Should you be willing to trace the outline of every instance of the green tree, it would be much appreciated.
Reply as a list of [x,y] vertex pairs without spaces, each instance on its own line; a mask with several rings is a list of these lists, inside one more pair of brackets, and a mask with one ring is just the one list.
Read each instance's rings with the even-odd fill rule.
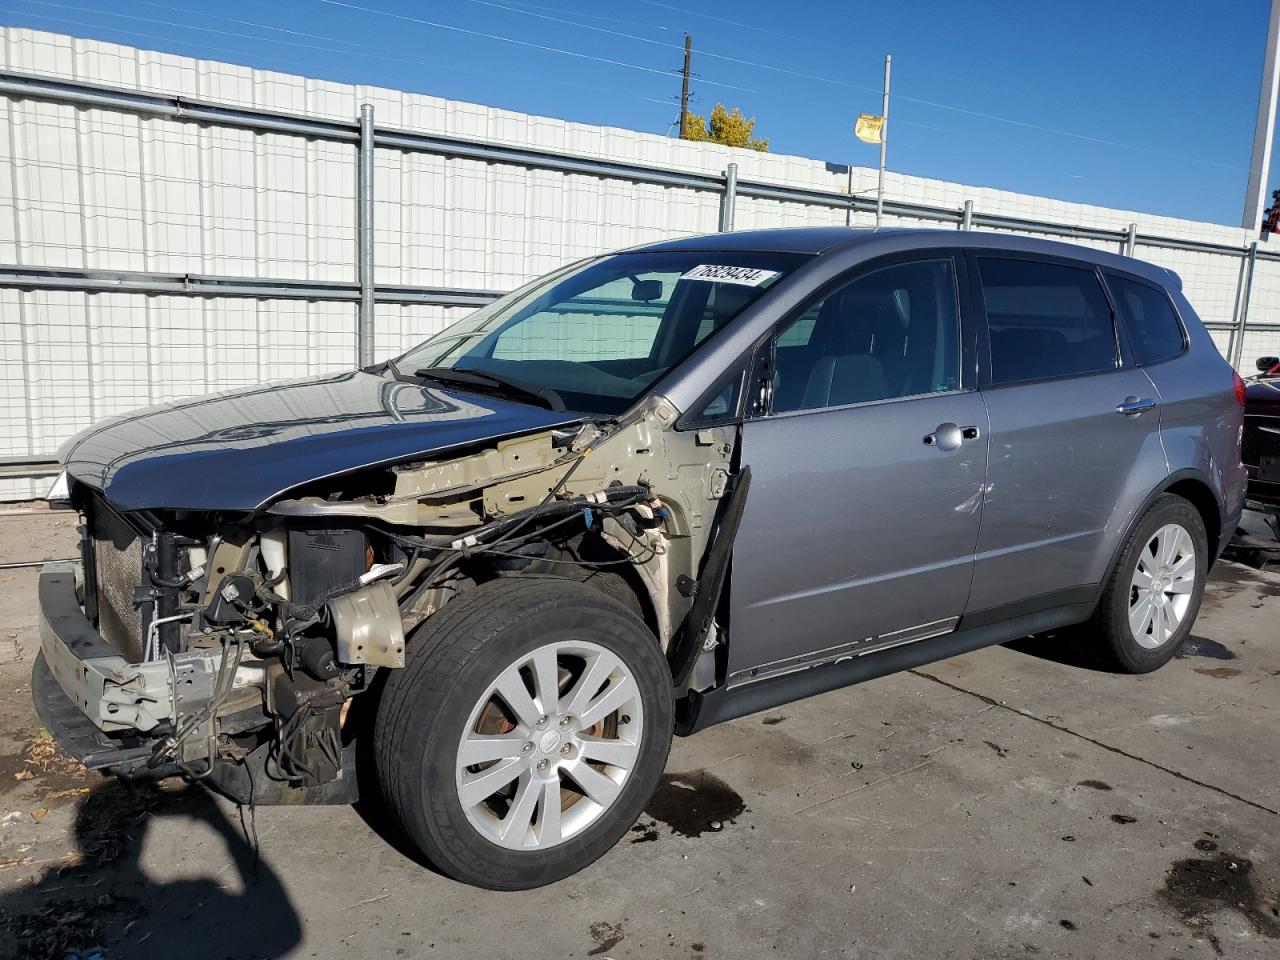
[[702,142],[712,142],[733,147],[751,149],[762,152],[768,152],[769,144],[768,139],[757,139],[752,135],[757,121],[755,117],[746,118],[739,107],[734,107],[731,113],[723,104],[717,103],[710,115],[709,121],[697,114],[690,112],[686,114],[684,139]]

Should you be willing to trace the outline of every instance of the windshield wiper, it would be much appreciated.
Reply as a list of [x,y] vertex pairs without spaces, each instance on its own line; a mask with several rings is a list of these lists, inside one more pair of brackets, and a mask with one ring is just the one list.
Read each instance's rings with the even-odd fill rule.
[[527,383],[501,375],[468,368],[431,367],[415,370],[415,376],[451,385],[483,389],[492,392],[516,396],[537,401],[553,411],[562,412],[566,410],[566,405],[560,395],[551,388]]

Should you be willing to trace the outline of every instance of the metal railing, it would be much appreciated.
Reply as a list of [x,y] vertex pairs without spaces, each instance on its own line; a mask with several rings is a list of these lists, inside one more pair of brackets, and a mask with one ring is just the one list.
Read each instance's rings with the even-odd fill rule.
[[0,479],[34,479],[46,477],[56,477],[61,471],[61,467],[57,461],[47,457],[31,456],[29,457],[9,457],[0,459]]
[[[738,196],[820,206],[853,212],[874,212],[875,198],[739,178],[737,164],[730,162],[722,175],[676,170],[660,166],[579,156],[541,148],[509,146],[446,134],[422,133],[375,126],[373,106],[364,104],[357,120],[343,122],[181,96],[172,96],[0,70],[0,96],[173,119],[187,123],[287,134],[311,139],[347,143],[355,147],[357,167],[357,233],[355,277],[352,283],[127,271],[0,265],[0,287],[98,292],[114,291],[206,297],[237,297],[356,302],[359,306],[355,330],[356,362],[366,365],[374,358],[374,310],[377,303],[478,307],[501,295],[499,291],[374,283],[374,150],[383,148],[698,190],[720,194],[719,231],[732,231]],[[884,210],[888,216],[953,224],[959,229],[985,228],[1112,243],[1121,254],[1133,255],[1137,245],[1233,257],[1242,262],[1232,320],[1206,323],[1209,328],[1230,332],[1228,359],[1240,366],[1257,260],[1280,261],[1280,251],[1260,250],[1257,243],[1236,245],[1141,233],[1134,223],[1121,230],[1014,217],[976,210],[971,199],[956,208],[885,199]],[[45,469],[51,460],[0,457],[0,467],[9,472],[34,463]]]

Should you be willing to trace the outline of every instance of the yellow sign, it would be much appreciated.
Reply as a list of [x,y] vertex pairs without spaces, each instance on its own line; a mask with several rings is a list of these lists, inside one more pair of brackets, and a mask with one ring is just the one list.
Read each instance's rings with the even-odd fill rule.
[[860,114],[856,122],[855,131],[856,137],[866,143],[877,144],[881,143],[883,138],[884,117],[879,115]]

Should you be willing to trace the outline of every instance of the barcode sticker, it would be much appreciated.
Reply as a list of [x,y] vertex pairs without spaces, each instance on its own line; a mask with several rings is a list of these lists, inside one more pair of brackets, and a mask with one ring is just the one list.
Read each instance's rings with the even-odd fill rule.
[[756,287],[778,275],[777,271],[739,266],[719,265],[704,265],[694,267],[682,275],[681,279],[728,283]]

